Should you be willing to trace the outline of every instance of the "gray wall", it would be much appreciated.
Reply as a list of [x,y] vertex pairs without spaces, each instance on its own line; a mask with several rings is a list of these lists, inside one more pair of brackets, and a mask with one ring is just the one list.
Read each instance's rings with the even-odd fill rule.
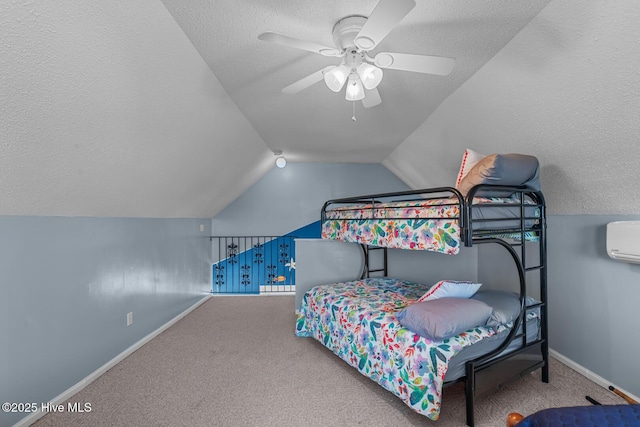
[[[210,292],[210,267],[209,220],[179,219],[32,217],[0,216],[0,306],[2,310],[0,333],[0,402],[48,402],[89,375],[126,349],[188,308]],[[0,413],[0,427],[13,425],[22,415]],[[133,312],[133,325],[126,327],[127,312]],[[205,224],[205,231],[200,233],[200,224]]]
[[639,220],[640,216],[595,216],[553,216],[548,219],[549,239],[549,298],[550,346],[560,353],[636,396],[640,396],[640,370],[637,363],[637,356],[640,352],[640,342],[637,338],[640,327],[640,317],[637,312],[640,299],[640,265],[624,263],[610,259],[606,253],[606,223],[620,220]]
[[[483,284],[483,289],[492,289],[507,290],[515,292],[519,292],[519,279],[517,267],[513,261],[511,256],[506,249],[497,244],[488,243],[490,244],[479,244],[474,247],[478,249],[478,273],[479,279]],[[539,283],[540,275],[538,270],[525,272],[527,283],[527,294],[532,297],[540,299],[539,289],[540,291]],[[539,246],[537,242],[527,242],[525,247],[526,267],[534,267],[539,265]],[[520,250],[517,246],[513,246],[517,253],[520,254]]]
[[[357,279],[361,276],[364,259],[359,245],[337,241],[314,239],[297,239],[296,244],[296,287],[295,310],[299,309],[304,293],[313,286]],[[393,249],[388,249],[388,276],[420,283],[434,284],[443,279],[456,280],[477,280],[477,249],[464,247],[458,255],[454,256],[431,252]],[[371,269],[382,268],[382,251],[370,252]]]
[[318,285],[348,281],[359,278],[363,264],[363,255],[359,245],[355,244],[336,241],[317,239],[296,239],[296,285],[295,312],[299,309],[304,293],[313,287]]
[[274,168],[226,208],[212,219],[212,231],[214,235],[282,235],[319,220],[323,203],[329,199],[393,191],[407,190],[408,186],[380,164],[314,163],[288,163],[284,169]]
[[478,261],[477,248],[462,247],[458,255],[453,256],[434,252],[393,249],[389,250],[389,276],[429,284],[434,284],[441,280],[477,280],[477,265]]
[[[637,364],[637,356],[640,352],[640,342],[637,338],[640,325],[638,306],[640,299],[640,265],[624,263],[610,259],[606,253],[606,223],[623,220],[639,220],[640,216],[586,215],[548,216],[548,261],[549,343],[551,348],[592,372],[636,396],[640,395],[640,371]],[[515,269],[500,262],[496,252],[488,248],[481,250],[479,258],[479,273],[481,280],[493,283],[503,283],[514,278]]]

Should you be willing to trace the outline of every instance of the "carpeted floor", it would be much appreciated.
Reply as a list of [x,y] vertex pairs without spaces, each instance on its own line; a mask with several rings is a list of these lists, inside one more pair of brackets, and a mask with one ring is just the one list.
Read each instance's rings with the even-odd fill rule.
[[[359,373],[313,339],[295,337],[294,296],[239,296],[211,298],[187,316],[111,369],[68,401],[81,404],[90,403],[92,411],[83,413],[49,413],[32,425],[39,427],[52,426],[173,426],[419,426],[448,427],[465,425],[465,403],[462,383],[445,389],[440,420],[434,422],[414,412],[396,397]],[[526,415],[547,407],[590,405],[584,398],[588,395],[604,404],[622,404],[621,399],[552,358],[550,384],[541,383],[539,372],[526,376],[500,391],[476,400],[476,426],[504,426],[507,413],[516,411]]]

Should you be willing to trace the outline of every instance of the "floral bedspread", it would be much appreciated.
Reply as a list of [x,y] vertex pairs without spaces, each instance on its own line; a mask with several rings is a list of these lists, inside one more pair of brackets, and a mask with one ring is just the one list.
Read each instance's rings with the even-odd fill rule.
[[360,372],[396,395],[415,411],[435,420],[439,419],[443,381],[450,359],[462,349],[497,332],[490,327],[479,327],[443,341],[433,341],[415,334],[401,326],[394,314],[416,300],[428,290],[430,286],[388,278],[372,278],[362,280],[315,287],[308,291],[304,296],[296,322],[296,336],[315,338]]
[[392,248],[434,251],[453,255],[459,253],[460,245],[459,207],[454,198],[443,198],[426,200],[419,203],[413,202],[400,202],[336,208],[327,212],[326,218],[322,224],[322,238],[367,244]]
[[[460,207],[455,198],[438,198],[424,200],[360,205],[356,206],[343,206],[328,210],[322,223],[321,238],[393,248],[431,251],[454,255],[459,252],[461,243],[460,228]],[[473,201],[474,205],[480,204],[505,205],[517,203],[517,198],[477,197]],[[518,234],[503,234],[495,237],[518,238]],[[526,236],[526,240],[535,240],[537,236],[529,231]]]

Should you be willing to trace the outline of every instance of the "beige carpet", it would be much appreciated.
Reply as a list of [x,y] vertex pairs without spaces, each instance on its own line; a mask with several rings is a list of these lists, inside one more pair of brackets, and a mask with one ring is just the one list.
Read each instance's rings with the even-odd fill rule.
[[[295,337],[294,297],[290,296],[265,297],[253,296],[212,298],[106,373],[68,401],[82,404],[91,403],[90,413],[50,413],[36,422],[34,426],[275,426],[422,426],[445,427],[465,425],[465,408],[462,384],[445,389],[440,420],[434,422],[414,412],[396,397],[359,373],[313,339]],[[551,383],[541,383],[539,372],[523,378],[503,390],[476,400],[476,426],[503,426],[508,413],[515,410],[525,415],[547,407],[586,405],[585,394],[605,404],[623,404],[621,399],[557,361],[551,360]]]

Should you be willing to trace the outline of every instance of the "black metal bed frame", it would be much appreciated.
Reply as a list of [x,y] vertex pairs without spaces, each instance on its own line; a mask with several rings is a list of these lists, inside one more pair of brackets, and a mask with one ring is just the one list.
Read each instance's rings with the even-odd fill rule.
[[[496,349],[480,357],[466,362],[465,377],[446,383],[445,387],[463,381],[465,385],[466,411],[467,426],[474,427],[474,405],[477,398],[527,374],[541,368],[541,381],[549,383],[548,319],[547,308],[547,258],[546,235],[546,205],[542,193],[526,187],[479,185],[472,188],[464,198],[456,188],[448,187],[414,190],[395,193],[385,193],[326,201],[322,209],[321,219],[324,224],[327,210],[331,205],[371,204],[373,215],[377,204],[393,201],[422,200],[432,198],[443,198],[442,194],[449,195],[456,200],[449,205],[458,205],[460,214],[458,218],[433,217],[428,219],[459,219],[461,238],[463,245],[469,247],[478,244],[497,244],[505,249],[517,267],[519,279],[521,311],[505,341]],[[505,192],[518,194],[520,213],[519,218],[473,218],[474,209],[487,206],[504,207],[504,204],[474,204],[474,197],[484,192]],[[388,275],[387,248],[375,247],[360,243],[365,257],[361,279],[369,276],[373,273]],[[540,303],[527,306],[525,302],[527,294],[527,273],[538,271]],[[535,341],[527,342],[526,319],[527,313],[533,310],[540,310],[540,335]],[[526,265],[526,235],[529,231],[537,234],[538,265]],[[475,223],[499,222],[518,220],[519,227],[492,228],[491,230],[474,228]],[[374,250],[383,250],[383,266],[379,268],[370,268],[371,257],[369,253]],[[501,353],[516,339],[523,341],[520,348],[503,355]],[[536,207],[539,211],[538,216],[527,216],[527,210]],[[518,239],[495,236],[516,233],[520,235]],[[524,202],[529,199],[533,204]]]

